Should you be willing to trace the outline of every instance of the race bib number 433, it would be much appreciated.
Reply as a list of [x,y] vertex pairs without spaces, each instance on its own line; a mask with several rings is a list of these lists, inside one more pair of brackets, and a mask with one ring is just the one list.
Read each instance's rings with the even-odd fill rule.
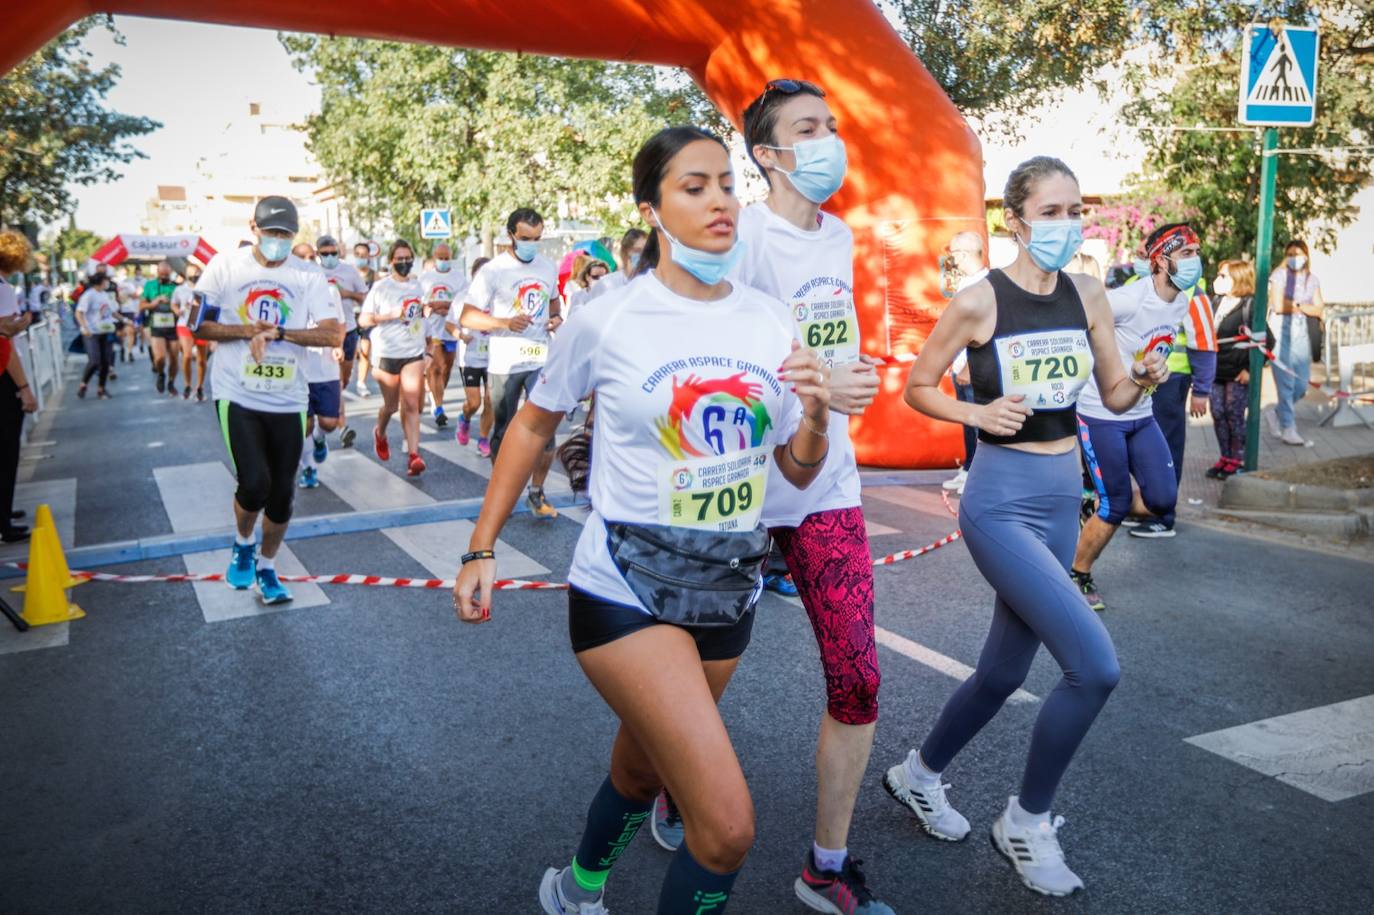
[[766,449],[761,448],[725,456],[662,463],[660,468],[659,491],[659,522],[663,524],[721,531],[750,531],[757,525],[760,518],[767,481],[768,458]]
[[1079,393],[1091,374],[1093,361],[1086,330],[1064,330],[1035,331],[996,339],[1003,395],[1024,395],[1026,404],[1033,408],[1060,409],[1076,403]]
[[286,390],[294,386],[296,370],[295,356],[267,354],[261,363],[252,362],[251,358],[245,360],[240,377],[245,390],[261,393],[272,393]]

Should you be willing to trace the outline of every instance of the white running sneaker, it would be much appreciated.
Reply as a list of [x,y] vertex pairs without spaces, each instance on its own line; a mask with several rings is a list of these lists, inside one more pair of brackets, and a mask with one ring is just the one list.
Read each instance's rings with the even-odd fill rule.
[[[970,830],[970,822],[948,803],[945,792],[951,785],[939,781],[929,784],[916,783],[908,777],[904,761],[888,769],[883,780],[883,786],[890,796],[907,808],[915,815],[926,834],[945,841],[961,841],[966,838]],[[915,756],[917,751],[912,750],[908,758]]]
[[543,912],[547,915],[609,915],[608,910],[603,906],[600,898],[592,902],[572,903],[565,898],[561,889],[562,869],[549,868],[543,876],[539,890],[539,899]]
[[1052,821],[1043,821],[1029,829],[1018,826],[1011,817],[1012,808],[1017,805],[1018,797],[1012,796],[1004,813],[992,824],[991,837],[993,845],[1014,867],[1025,886],[1036,892],[1052,896],[1066,896],[1084,888],[1083,881],[1067,867],[1056,833],[1065,822],[1062,816],[1055,816]]
[[956,475],[942,483],[942,488],[947,491],[955,491],[962,492],[967,476],[967,472],[961,468]]
[[1285,444],[1296,446],[1302,446],[1306,445],[1306,441],[1294,426],[1286,429],[1282,430],[1281,439]]

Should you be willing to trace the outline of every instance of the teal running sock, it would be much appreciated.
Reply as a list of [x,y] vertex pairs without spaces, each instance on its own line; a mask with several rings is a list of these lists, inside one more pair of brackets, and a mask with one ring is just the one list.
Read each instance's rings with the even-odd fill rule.
[[617,792],[608,775],[591,803],[583,836],[571,866],[564,874],[562,889],[570,902],[590,901],[599,898],[611,868],[633,839],[648,816],[652,806],[652,800],[641,802],[625,798]]
[[717,874],[704,868],[695,860],[684,842],[674,854],[662,887],[657,911],[659,915],[718,915],[724,911],[739,870],[726,874]]

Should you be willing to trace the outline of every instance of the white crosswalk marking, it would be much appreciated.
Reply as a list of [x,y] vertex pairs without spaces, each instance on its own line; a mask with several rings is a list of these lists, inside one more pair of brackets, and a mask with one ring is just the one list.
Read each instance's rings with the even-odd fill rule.
[[[433,504],[435,500],[412,484],[355,451],[333,452],[320,470],[320,481],[355,510],[362,511]],[[448,521],[383,529],[382,533],[436,577],[448,577],[454,574],[459,558],[466,550],[473,527],[471,521]],[[503,576],[526,577],[548,574],[549,569],[506,543],[498,540],[496,548],[502,559]],[[370,569],[340,569],[341,572],[378,573]]]
[[[911,659],[960,681],[966,680],[974,673],[974,669],[912,640],[908,639],[878,625],[875,629],[876,640],[878,644],[893,650]],[[1035,695],[1023,689],[1017,689],[1009,698],[1009,702],[1017,704],[1040,701]]]
[[[491,460],[480,456],[473,446],[460,446],[450,435],[438,441],[421,443],[421,448],[445,460],[486,479],[491,479]],[[555,462],[555,468],[550,470],[545,483],[546,495],[565,495],[572,492],[566,475],[560,471]]]
[[[74,535],[77,482],[74,477],[53,480],[21,483],[16,487],[14,505],[27,511],[26,524],[35,523],[37,507],[44,503],[50,507],[63,549],[68,550],[74,545]],[[69,643],[70,623],[60,623],[35,627],[22,634],[6,621],[0,618],[0,655],[65,646]],[[27,561],[28,543],[6,545],[0,549],[0,562]],[[4,580],[5,599],[17,612],[22,610],[23,594],[8,591],[9,587],[19,583],[20,579]],[[79,590],[72,596],[75,601],[80,602]]]
[[[206,462],[195,464],[155,468],[154,477],[174,532],[181,533],[209,529],[223,524],[226,515],[232,511],[232,500],[236,485],[234,477],[221,462]],[[317,585],[309,584],[290,585],[294,600],[286,604],[263,606],[253,591],[236,591],[219,582],[202,582],[193,584],[200,608],[207,622],[215,622],[328,604],[329,600]],[[229,549],[189,554],[182,557],[188,573],[222,573],[228,565]],[[288,545],[283,545],[277,555],[276,563],[279,574],[308,574]]]
[[1217,754],[1329,802],[1338,802],[1374,791],[1374,694],[1187,738],[1185,742]]

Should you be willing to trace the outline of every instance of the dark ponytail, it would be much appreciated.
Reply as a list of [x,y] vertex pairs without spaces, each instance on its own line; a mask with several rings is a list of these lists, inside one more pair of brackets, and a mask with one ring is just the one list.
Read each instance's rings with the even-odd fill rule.
[[[676,126],[663,129],[651,137],[641,146],[633,161],[633,193],[636,204],[648,203],[657,210],[661,202],[661,186],[671,161],[686,145],[703,140],[715,141],[728,152],[728,147],[718,136],[704,129],[693,126]],[[659,229],[655,227],[649,234],[637,274],[657,266],[660,254]]]

